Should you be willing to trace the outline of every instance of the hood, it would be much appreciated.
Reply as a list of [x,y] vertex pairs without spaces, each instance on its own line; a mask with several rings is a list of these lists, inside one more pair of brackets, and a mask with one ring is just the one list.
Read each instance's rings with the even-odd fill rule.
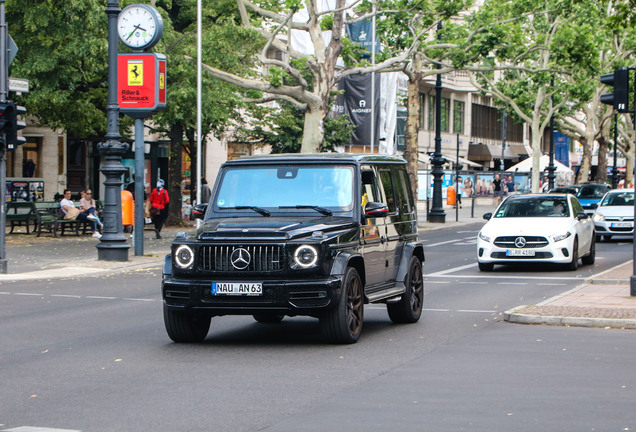
[[561,234],[570,229],[573,222],[571,218],[551,217],[533,217],[531,218],[493,218],[484,225],[480,231],[486,235],[495,237],[504,236],[518,236],[522,235],[547,237]]
[[590,204],[598,203],[601,201],[602,197],[600,198],[578,198],[579,203],[580,201],[581,206],[586,207],[592,205]]
[[237,238],[285,240],[312,235],[314,231],[321,231],[325,233],[353,228],[359,226],[350,218],[316,216],[318,217],[304,218],[293,217],[248,217],[211,219],[205,222],[199,229],[197,233],[197,239],[218,239]]
[[634,206],[602,206],[597,208],[596,212],[606,217],[613,217],[634,218]]

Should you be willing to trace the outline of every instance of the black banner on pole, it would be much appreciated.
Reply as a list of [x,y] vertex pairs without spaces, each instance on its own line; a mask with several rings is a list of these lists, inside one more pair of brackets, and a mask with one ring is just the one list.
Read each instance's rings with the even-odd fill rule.
[[[338,96],[332,108],[332,114],[336,116],[346,113],[356,128],[351,140],[351,145],[371,145],[371,127],[372,99],[371,90],[372,86],[371,82],[372,78],[370,74],[348,76],[339,82],[339,90],[344,90],[344,93]],[[380,97],[380,74],[376,74],[375,81],[375,132],[374,147],[378,149],[379,137],[380,109],[379,103]]]

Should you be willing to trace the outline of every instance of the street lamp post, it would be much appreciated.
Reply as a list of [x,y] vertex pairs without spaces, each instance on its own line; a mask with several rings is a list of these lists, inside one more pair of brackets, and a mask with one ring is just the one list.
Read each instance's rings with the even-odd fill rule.
[[[433,166],[432,172],[433,176],[433,200],[432,207],[427,218],[428,222],[445,223],[446,214],[442,205],[442,190],[443,165],[445,161],[441,152],[441,109],[442,87],[441,74],[437,74],[435,90],[436,90],[435,123],[435,128],[436,132],[435,139],[435,151],[431,162]],[[441,41],[441,34],[442,24],[440,20],[437,26],[437,38]],[[441,64],[437,63],[437,69],[441,69]]]
[[[555,176],[554,171],[555,173],[556,168],[554,164],[554,114],[552,114],[550,120],[550,137],[549,160],[549,164],[547,168],[548,173],[547,178],[548,176],[548,186],[550,190],[554,188],[554,182]],[[551,87],[554,87],[554,78],[551,81]],[[553,100],[553,96],[551,96],[552,102]]]
[[119,0],[108,0],[106,12],[108,19],[108,81],[107,128],[106,141],[98,143],[97,146],[104,159],[101,171],[106,178],[104,182],[105,187],[103,229],[103,234],[97,247],[99,260],[112,261],[128,261],[128,246],[123,232],[121,208],[121,196],[122,176],[126,171],[121,162],[121,157],[128,149],[128,144],[120,142],[119,125],[119,107],[117,101],[117,63],[118,47],[117,20],[120,12]]

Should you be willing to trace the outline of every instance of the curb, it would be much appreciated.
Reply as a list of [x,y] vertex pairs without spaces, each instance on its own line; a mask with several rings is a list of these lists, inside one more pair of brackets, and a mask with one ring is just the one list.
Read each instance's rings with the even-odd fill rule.
[[587,318],[577,317],[530,315],[519,313],[530,305],[523,305],[504,312],[504,320],[508,322],[522,324],[560,326],[583,327],[620,329],[636,329],[636,320],[632,319]]

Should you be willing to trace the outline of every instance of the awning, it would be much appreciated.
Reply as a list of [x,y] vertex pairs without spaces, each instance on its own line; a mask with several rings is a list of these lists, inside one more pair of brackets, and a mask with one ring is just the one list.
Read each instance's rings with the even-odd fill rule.
[[[459,157],[459,163],[465,165],[474,167],[483,168],[483,166],[479,164],[470,161],[461,157]],[[454,155],[443,154],[443,158],[444,157],[448,160],[453,162],[454,164],[456,161],[456,156]]]
[[474,144],[469,144],[467,158],[472,161],[481,161],[483,162],[492,160],[492,156],[489,149],[487,145],[480,143],[476,143],[478,144],[472,143]]
[[512,152],[516,154],[516,157],[526,156],[530,155],[529,154],[525,146],[521,144],[520,145],[514,144],[508,145]]
[[[502,153],[502,145],[498,144],[487,144],[489,150],[491,154],[493,159],[501,159]],[[503,156],[504,156],[504,159],[515,159],[519,156],[512,150],[510,145],[506,145]]]

